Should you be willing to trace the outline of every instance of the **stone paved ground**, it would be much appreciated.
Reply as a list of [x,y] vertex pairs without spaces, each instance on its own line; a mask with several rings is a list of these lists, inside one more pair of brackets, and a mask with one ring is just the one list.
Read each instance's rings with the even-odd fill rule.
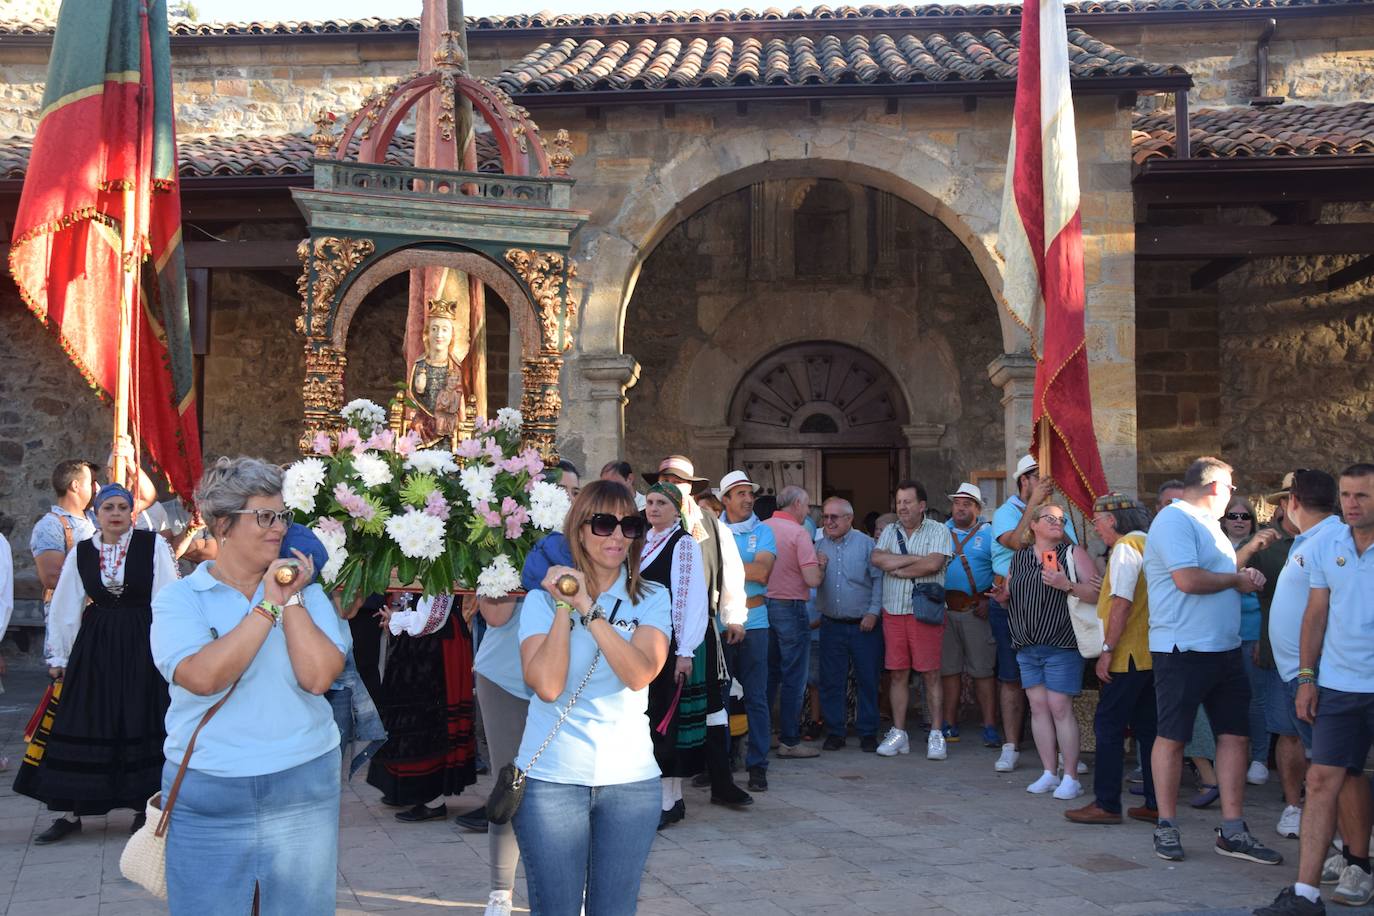
[[[705,791],[688,789],[688,819],[658,837],[643,885],[640,912],[646,916],[773,916],[858,913],[1047,914],[1239,913],[1272,897],[1282,882],[1293,880],[1297,842],[1278,839],[1272,829],[1280,807],[1276,786],[1252,790],[1248,812],[1258,834],[1281,850],[1291,863],[1271,869],[1218,857],[1207,849],[1217,814],[1186,811],[1181,820],[1189,860],[1173,866],[1152,856],[1149,826],[1134,822],[1115,828],[1070,825],[1060,814],[1066,803],[1026,794],[1029,771],[999,777],[991,768],[996,753],[973,742],[952,746],[948,762],[934,763],[916,755],[887,760],[849,748],[814,760],[774,762],[770,789],[747,814],[707,805]],[[357,779],[344,790],[337,911],[353,915],[381,911],[411,914],[480,913],[487,891],[487,839],[442,822],[402,826],[378,800],[378,793]],[[162,906],[120,876],[117,865],[131,815],[87,818],[82,835],[54,847],[35,847],[29,840],[50,822],[37,803],[12,793],[9,773],[0,786],[0,911],[28,914],[126,916],[166,912]],[[0,704],[0,749],[17,765],[21,729],[42,687],[43,672],[31,666],[11,671]],[[453,811],[475,805],[490,784],[485,780],[454,804]]]

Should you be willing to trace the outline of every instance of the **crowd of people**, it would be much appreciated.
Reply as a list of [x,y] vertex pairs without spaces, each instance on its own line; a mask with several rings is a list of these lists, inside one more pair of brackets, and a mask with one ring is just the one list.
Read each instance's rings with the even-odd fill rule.
[[[890,759],[911,753],[913,726],[929,761],[945,761],[959,742],[966,694],[995,772],[1020,770],[1026,723],[1037,761],[1025,790],[1067,801],[1087,795],[1074,697],[1095,686],[1091,802],[1062,811],[1076,825],[1153,824],[1153,853],[1172,862],[1186,857],[1177,814],[1184,768],[1196,771],[1195,808],[1220,803],[1215,852],[1262,865],[1283,862],[1246,825],[1244,786],[1268,781],[1273,759],[1286,803],[1275,832],[1301,841],[1297,880],[1260,914],[1321,914],[1321,884],[1339,904],[1370,902],[1371,781],[1362,774],[1374,729],[1374,464],[1293,471],[1268,498],[1269,524],[1237,493],[1231,466],[1205,456],[1159,490],[1154,508],[1120,492],[1099,497],[1088,520],[1096,540],[1082,539],[1031,455],[1016,466],[1011,497],[993,510],[972,482],[947,494],[951,513],[940,521],[921,482],[898,482],[890,515],[857,522],[850,502],[789,486],[772,495],[736,469],[711,486],[686,456],[670,455],[640,483],[627,462],[611,462],[586,486],[568,461],[545,470],[574,497],[562,530],[537,543],[522,571],[523,597],[468,599],[381,594],[344,608],[316,579],[328,554],[283,506],[281,470],[255,458],[219,459],[194,494],[200,522],[172,525],[145,476],[96,486],[97,467],[73,460],[54,469],[55,505],[35,526],[30,545],[45,593],[45,654],[54,682],[38,711],[14,786],[59,815],[34,841],[54,844],[81,830],[81,817],[132,808],[137,831],[149,795],[177,798],[166,844],[170,912],[215,912],[332,913],[340,778],[362,767],[402,823],[448,817],[445,800],[492,772],[502,797],[456,817],[460,826],[489,834],[491,871],[487,916],[510,914],[516,868],[523,858],[532,911],[553,916],[632,912],[653,836],[688,817],[684,780],[709,789],[709,802],[745,812],[769,786],[769,758],[810,759],[848,747]],[[1127,786],[1141,804],[1122,808]]]

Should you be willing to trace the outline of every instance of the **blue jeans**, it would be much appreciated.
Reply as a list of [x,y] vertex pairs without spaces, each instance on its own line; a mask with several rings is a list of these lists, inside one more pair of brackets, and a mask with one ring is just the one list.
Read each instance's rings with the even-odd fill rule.
[[1102,684],[1094,722],[1096,757],[1093,788],[1097,803],[1104,810],[1120,815],[1124,761],[1125,730],[1129,725],[1135,738],[1142,771],[1145,807],[1158,808],[1152,778],[1151,751],[1156,735],[1156,714],[1154,672],[1150,670],[1137,671],[1132,663],[1130,671],[1110,674],[1110,682]]
[[1241,645],[1242,659],[1251,688],[1251,695],[1249,707],[1250,743],[1250,760],[1267,763],[1270,744],[1270,734],[1266,717],[1267,700],[1270,693],[1270,680],[1279,678],[1277,672],[1272,669],[1261,668],[1252,660],[1258,641],[1245,641]]
[[585,903],[585,916],[630,916],[635,913],[641,878],[658,825],[662,797],[659,779],[597,787],[552,783],[528,777],[523,799],[513,821],[525,872],[531,912],[547,916],[579,916]]
[[[331,750],[312,761],[281,772],[252,777],[215,777],[188,768],[171,816],[167,839],[166,873],[170,916],[242,916],[250,911],[255,883],[260,887],[261,916],[331,916],[335,911],[340,791],[338,750]],[[170,759],[163,766],[162,790],[165,798],[181,762]]]
[[740,643],[724,646],[727,667],[743,689],[748,728],[746,766],[767,768],[771,733],[771,721],[768,686],[770,638],[768,628],[746,629],[744,638]]
[[1021,675],[1016,651],[1012,646],[1007,609],[991,599],[989,605],[989,623],[997,645],[996,677],[1000,682],[1015,684],[1020,681]]
[[810,655],[810,632],[806,601],[768,598],[767,603],[770,634],[768,692],[770,707],[775,698],[778,703],[780,742],[793,747],[800,742],[800,718]]
[[862,631],[858,623],[844,623],[823,616],[820,629],[820,698],[822,713],[830,735],[843,737],[846,733],[846,711],[847,675],[852,662],[857,690],[856,729],[861,736],[876,736],[879,724],[878,701],[878,684],[883,662],[882,630],[876,626],[869,632]]

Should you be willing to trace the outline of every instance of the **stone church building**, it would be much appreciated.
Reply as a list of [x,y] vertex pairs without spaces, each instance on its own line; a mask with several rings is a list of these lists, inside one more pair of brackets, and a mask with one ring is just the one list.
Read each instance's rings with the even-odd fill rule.
[[[995,249],[1013,96],[1020,5],[984,4],[490,18],[468,21],[470,71],[507,90],[548,135],[565,128],[573,139],[573,206],[590,214],[574,243],[579,278],[576,341],[563,369],[562,453],[592,473],[614,456],[648,469],[666,452],[689,453],[708,476],[745,466],[774,489],[790,481],[849,496],[862,512],[885,507],[890,484],[912,472],[929,485],[937,509],[961,479],[976,479],[992,499],[1005,494],[1005,471],[1028,444],[1033,367],[1024,337],[998,306],[1002,270]],[[1261,492],[1294,466],[1336,468],[1374,455],[1374,2],[1303,0],[1110,0],[1067,4],[1086,256],[1087,332],[1096,428],[1110,485],[1144,493],[1203,452],[1233,462],[1244,491]],[[251,453],[286,461],[294,452],[302,415],[297,243],[305,229],[290,189],[310,186],[313,121],[323,111],[346,117],[372,92],[416,70],[418,20],[174,25],[173,43],[185,226],[205,455]],[[108,415],[5,279],[0,288],[0,524],[20,546],[48,500],[47,474],[61,457],[104,457]],[[9,233],[22,182],[51,40],[50,23],[0,22],[0,222]],[[400,351],[407,296],[403,276],[370,293],[348,336],[347,395],[387,399],[405,373]],[[506,306],[493,296],[487,309],[490,405],[519,402],[518,342]]]

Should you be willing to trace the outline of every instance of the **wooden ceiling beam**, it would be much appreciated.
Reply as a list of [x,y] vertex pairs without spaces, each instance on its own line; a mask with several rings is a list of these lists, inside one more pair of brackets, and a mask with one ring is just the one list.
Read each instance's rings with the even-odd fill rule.
[[1143,259],[1186,260],[1229,258],[1264,258],[1340,254],[1374,254],[1374,223],[1248,226],[1222,224],[1177,226],[1154,226],[1139,223],[1136,228],[1136,256]]

